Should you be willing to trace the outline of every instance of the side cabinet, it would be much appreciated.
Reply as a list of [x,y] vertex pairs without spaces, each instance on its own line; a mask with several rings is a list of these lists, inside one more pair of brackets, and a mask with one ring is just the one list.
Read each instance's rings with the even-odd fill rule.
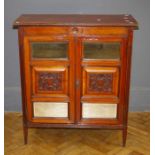
[[133,30],[138,27],[136,20],[130,15],[22,15],[14,22],[14,27],[18,29],[19,39],[21,79],[23,110],[23,122],[25,143],[27,143],[27,138],[28,128],[37,127],[90,128],[101,128],[122,130],[123,140],[123,145],[125,145],[127,132],[128,101],[129,95],[131,59]]

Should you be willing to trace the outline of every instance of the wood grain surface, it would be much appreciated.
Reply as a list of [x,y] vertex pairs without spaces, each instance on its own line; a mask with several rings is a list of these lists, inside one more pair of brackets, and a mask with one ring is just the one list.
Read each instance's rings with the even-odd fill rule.
[[57,25],[57,26],[61,25],[62,26],[67,25],[71,26],[72,25],[81,26],[85,25],[90,26],[124,26],[136,28],[138,27],[138,23],[137,22],[132,16],[128,14],[114,15],[91,15],[73,14],[23,14],[15,20],[14,25],[13,23],[14,28],[17,28],[19,26],[32,26],[30,25],[36,26],[53,25]]

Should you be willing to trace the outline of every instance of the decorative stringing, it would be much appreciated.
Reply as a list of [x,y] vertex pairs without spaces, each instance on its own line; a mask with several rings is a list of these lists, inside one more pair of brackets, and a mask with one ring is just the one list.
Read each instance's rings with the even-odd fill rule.
[[42,72],[38,73],[38,81],[39,85],[38,88],[39,90],[50,91],[58,91],[62,90],[62,80],[63,76],[62,73],[57,73],[53,72],[55,73],[45,72]]
[[89,91],[102,92],[112,92],[113,86],[113,74],[109,74],[108,72],[108,74],[102,73],[103,74],[98,74],[90,73],[89,75],[88,73],[89,84],[88,89]]

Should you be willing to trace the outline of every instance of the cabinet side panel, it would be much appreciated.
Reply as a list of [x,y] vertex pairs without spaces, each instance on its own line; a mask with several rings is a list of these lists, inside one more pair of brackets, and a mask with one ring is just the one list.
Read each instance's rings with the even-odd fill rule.
[[24,36],[24,32],[22,27],[19,27],[18,31],[18,35],[19,49],[19,56],[20,70],[21,86],[22,100],[22,104],[23,120],[23,125],[26,126],[27,122],[26,124],[27,119],[26,104],[26,96],[25,92],[26,94],[25,87],[25,80],[24,65],[24,48],[23,50],[24,44],[24,40],[23,42]]
[[127,60],[126,64],[127,62],[126,76],[125,95],[125,99],[124,110],[125,108],[124,113],[124,117],[123,115],[124,121],[124,125],[127,126],[128,119],[129,101],[130,85],[131,70],[131,66],[132,50],[133,35],[133,31],[134,30],[130,29],[128,31],[128,38],[127,53]]

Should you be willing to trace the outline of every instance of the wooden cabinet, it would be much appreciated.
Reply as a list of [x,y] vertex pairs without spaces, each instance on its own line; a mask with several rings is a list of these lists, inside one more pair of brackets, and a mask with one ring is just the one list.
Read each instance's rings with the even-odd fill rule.
[[23,122],[25,143],[27,143],[27,138],[28,128],[37,127],[52,127],[57,128],[61,127],[66,128],[96,128],[115,129],[122,130],[123,136],[123,145],[125,145],[127,132],[127,124],[128,106],[130,79],[130,75],[132,47],[133,30],[138,27],[136,20],[130,15],[21,15],[14,23],[14,28],[18,28],[21,78],[23,110]]

